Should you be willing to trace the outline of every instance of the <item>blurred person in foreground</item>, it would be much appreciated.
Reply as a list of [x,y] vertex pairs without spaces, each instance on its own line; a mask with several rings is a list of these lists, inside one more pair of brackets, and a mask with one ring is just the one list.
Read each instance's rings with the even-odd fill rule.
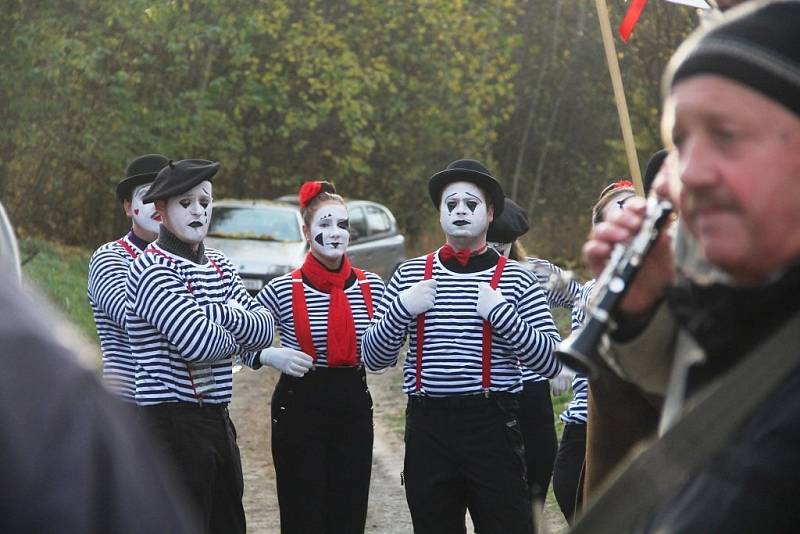
[[24,295],[14,279],[4,272],[0,276],[0,379],[0,510],[0,532],[99,534],[118,533],[164,532],[194,534],[198,529],[167,468],[121,402],[108,393],[92,371],[78,364],[77,359],[64,345],[68,340],[55,338],[52,327],[62,320],[44,311],[47,306]]
[[[680,214],[674,234],[662,234],[616,313],[617,328],[605,359],[616,362],[629,379],[645,391],[665,397],[658,439],[624,470],[587,511],[576,532],[796,532],[800,510],[795,504],[800,491],[800,371],[797,350],[800,334],[800,120],[800,2],[792,0],[766,2],[754,0],[727,12],[718,24],[693,35],[673,57],[665,77],[664,131],[675,147],[653,186],[657,193],[670,198]],[[641,227],[645,203],[633,198],[622,213],[595,227],[583,251],[592,273],[600,274],[615,243],[626,241]]]

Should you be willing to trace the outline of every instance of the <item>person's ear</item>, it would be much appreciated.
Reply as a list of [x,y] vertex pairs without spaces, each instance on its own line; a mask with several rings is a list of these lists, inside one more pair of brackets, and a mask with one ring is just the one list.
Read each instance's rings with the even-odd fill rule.
[[490,224],[493,221],[494,215],[494,206],[490,204],[490,205],[487,206],[487,219]]
[[156,210],[159,214],[161,216],[162,220],[166,220],[166,201],[164,200],[155,200],[154,202],[154,206]]
[[307,242],[310,243],[311,241],[310,234],[310,230],[308,226],[304,223],[302,226],[302,232]]
[[123,202],[123,208],[125,213],[128,218],[132,218],[133,214],[132,205],[132,203],[130,199],[124,199]]

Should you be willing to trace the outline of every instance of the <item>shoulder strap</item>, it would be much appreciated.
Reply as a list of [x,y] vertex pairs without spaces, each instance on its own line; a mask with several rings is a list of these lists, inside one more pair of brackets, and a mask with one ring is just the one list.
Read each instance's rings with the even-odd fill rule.
[[368,280],[362,270],[354,267],[352,269],[356,275],[366,306],[369,319],[372,320],[373,314],[373,305],[370,285]]
[[[482,386],[485,392],[489,391],[491,384],[491,360],[492,338],[492,328],[490,322],[484,319],[482,331]],[[496,289],[507,261],[506,256],[500,256],[494,272],[490,282],[490,288]]]
[[318,358],[311,334],[310,328],[310,324],[303,283],[302,273],[300,268],[293,270],[291,283],[292,289],[292,312],[296,338],[303,352],[311,356],[314,361]]
[[[417,316],[416,356],[416,367],[415,390],[418,393],[421,389],[421,384],[422,362],[424,339],[425,317],[424,313]],[[423,280],[427,280],[432,278],[432,271],[434,256],[435,252],[431,252],[426,258],[425,268]]]
[[115,242],[124,248],[128,253],[131,257],[135,259],[138,255],[128,242],[121,238]]
[[571,532],[578,533],[613,533],[634,531],[652,512],[655,507],[676,492],[696,470],[730,441],[730,437],[752,414],[755,410],[800,364],[797,355],[797,341],[800,336],[800,313],[796,313],[786,324],[747,355],[741,363],[699,393],[688,406],[683,417],[660,439],[634,459],[609,488],[594,501]]
[[219,275],[222,280],[224,280],[224,273],[220,266],[219,266],[217,262],[210,257],[206,256]]

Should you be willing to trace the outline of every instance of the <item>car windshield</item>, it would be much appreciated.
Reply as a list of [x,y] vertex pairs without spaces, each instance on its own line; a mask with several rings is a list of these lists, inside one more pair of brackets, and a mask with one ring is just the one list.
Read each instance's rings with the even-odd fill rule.
[[268,207],[246,207],[214,206],[213,213],[208,235],[214,237],[286,242],[303,241],[296,213],[285,209],[276,209]]

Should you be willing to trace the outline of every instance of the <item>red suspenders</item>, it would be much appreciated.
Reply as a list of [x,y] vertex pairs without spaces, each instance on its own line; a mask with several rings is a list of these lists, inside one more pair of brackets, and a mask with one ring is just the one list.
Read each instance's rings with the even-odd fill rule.
[[[318,358],[310,330],[310,324],[306,302],[301,269],[299,268],[292,272],[292,312],[296,338],[303,352],[311,356],[314,361]],[[371,289],[368,281],[362,270],[356,268],[352,268],[357,278],[367,310],[370,321],[373,315],[373,307],[371,293]]]
[[[187,361],[186,366],[195,399],[196,399],[201,407],[203,403],[202,395],[198,393],[191,368]],[[151,246],[144,251],[144,253],[155,253],[165,258],[172,263],[178,266],[177,262],[159,250]],[[219,275],[222,280],[224,280],[224,273],[218,264],[212,258],[208,257],[208,259]],[[187,279],[186,285],[189,292],[193,294],[193,289],[191,284],[191,280]],[[125,242],[119,243],[135,257],[132,250]]]
[[123,239],[119,239],[115,242],[120,245],[135,259],[137,256],[137,254],[133,248]]
[[[492,331],[491,324],[485,319],[482,326],[482,386],[484,391],[488,392],[491,385],[491,352],[492,342],[491,337]],[[417,318],[416,366],[416,371],[415,389],[418,393],[421,388],[422,358],[423,354],[424,336],[425,314],[420,314]],[[496,289],[502,273],[507,261],[506,257],[500,256],[494,273],[490,282],[491,289]],[[426,258],[425,270],[423,280],[431,279],[432,275],[432,270],[434,255],[436,253],[430,253]]]
[[[417,332],[416,355],[416,368],[415,391],[419,392],[421,388],[421,382],[422,362],[425,319],[425,314],[423,313],[417,316]],[[427,280],[432,278],[432,268],[435,253],[430,253],[426,258],[425,268],[423,280]]]

